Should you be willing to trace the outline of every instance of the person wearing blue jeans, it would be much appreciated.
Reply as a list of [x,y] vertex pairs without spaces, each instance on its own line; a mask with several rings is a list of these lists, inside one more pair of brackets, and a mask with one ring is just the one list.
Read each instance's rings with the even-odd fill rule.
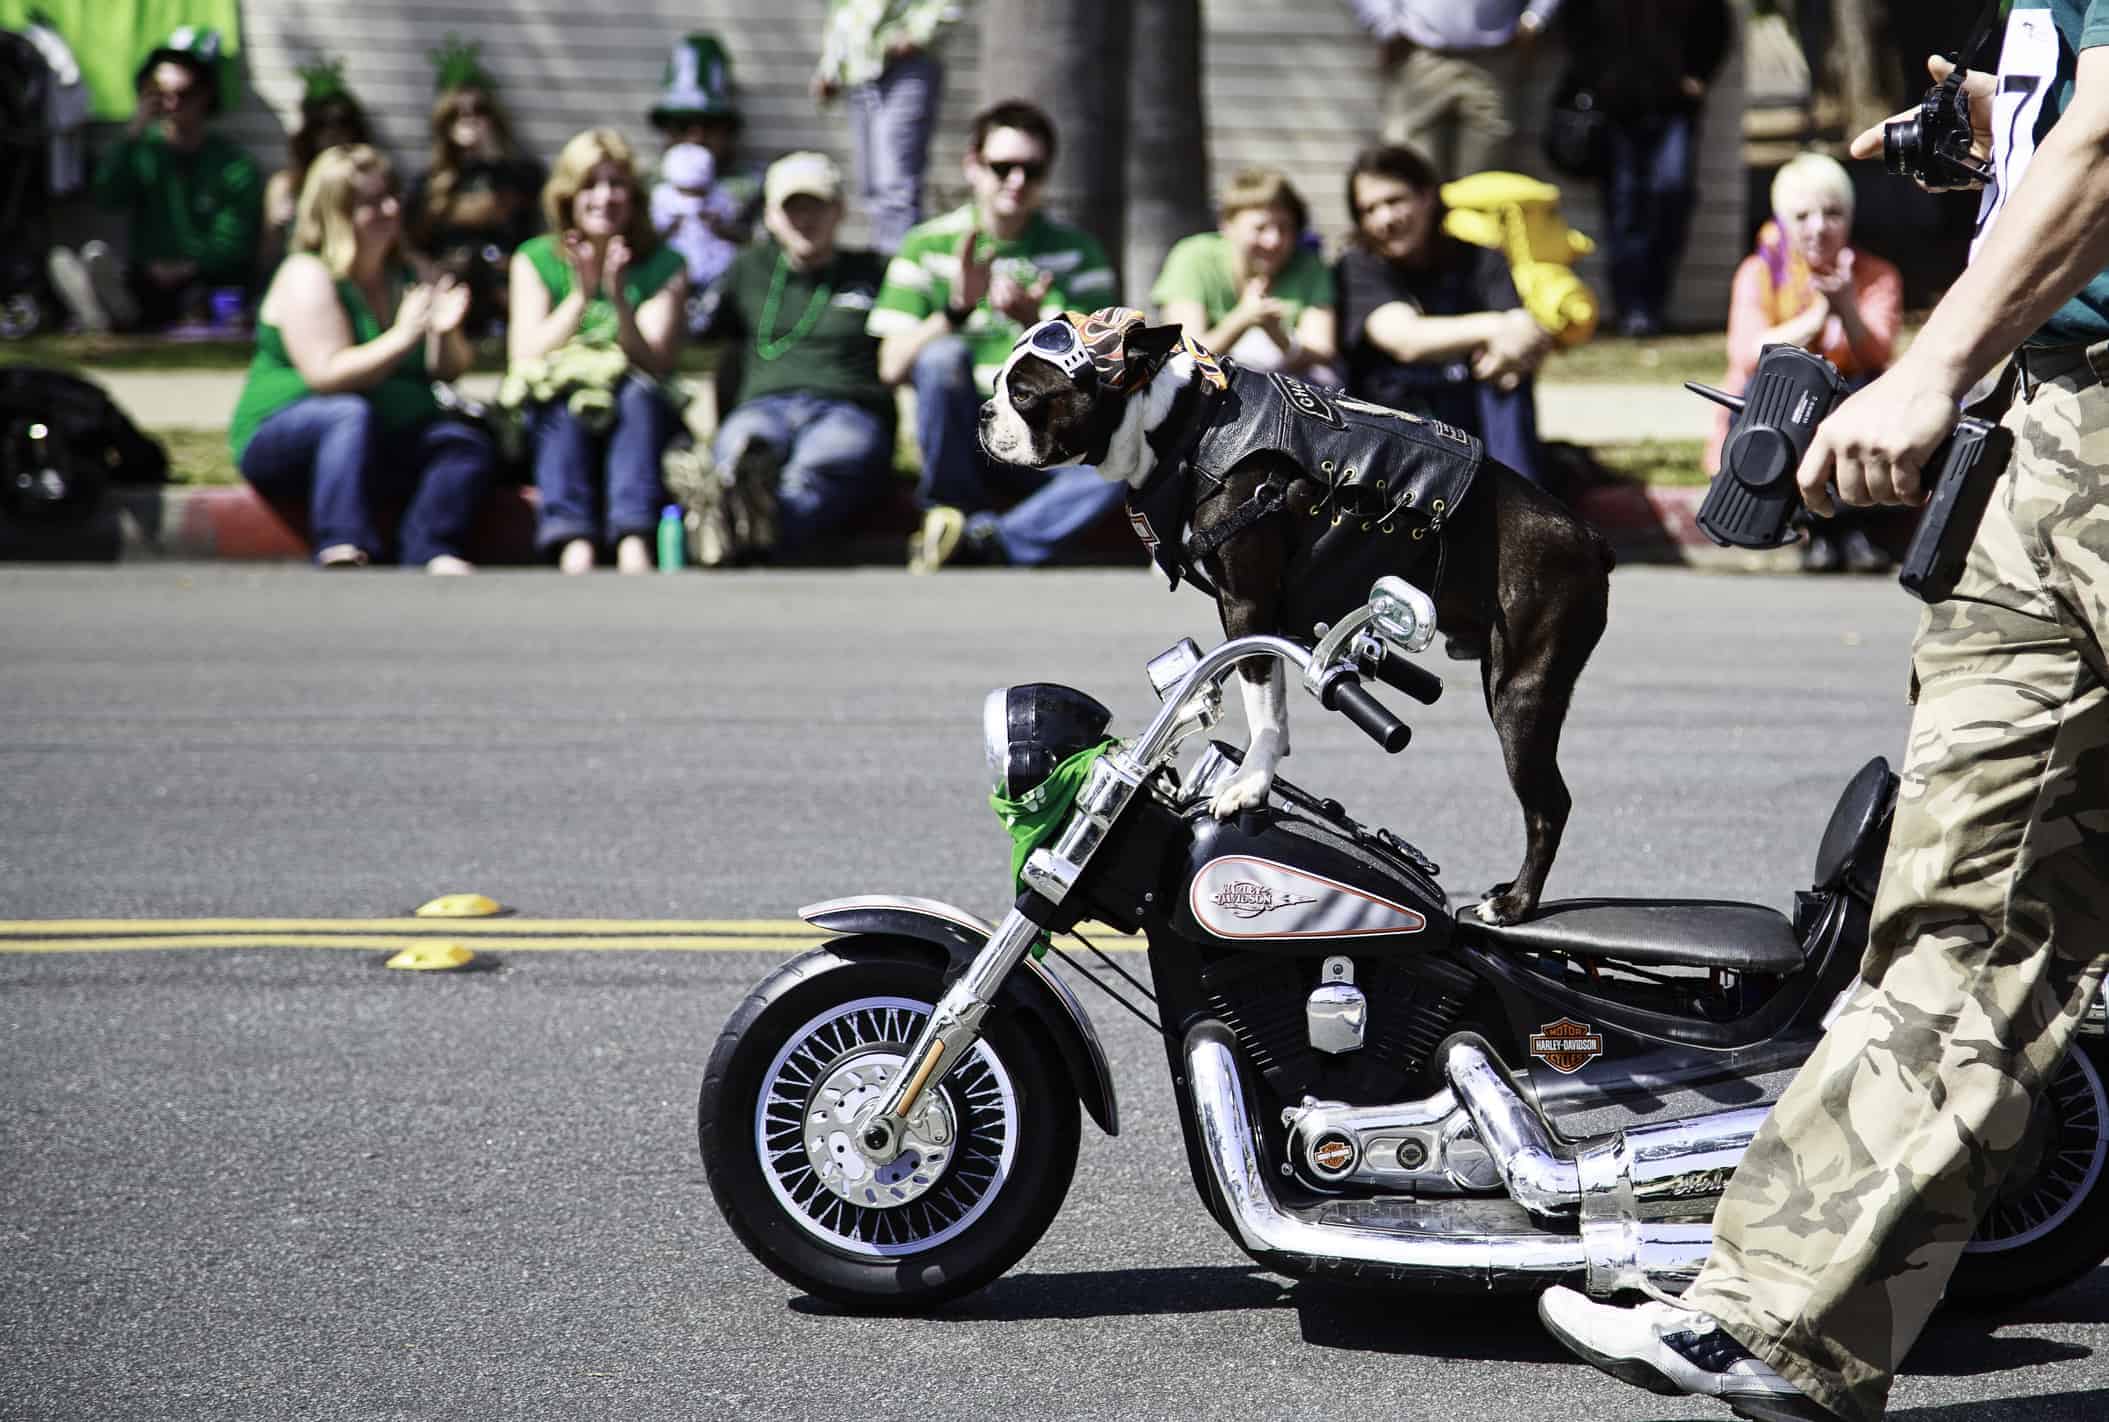
[[745,461],[763,458],[774,466],[776,485],[775,552],[803,552],[868,505],[885,486],[894,441],[891,426],[868,408],[806,392],[765,396],[741,403],[721,422],[712,446],[718,469],[736,472]]
[[[959,336],[933,339],[916,354],[911,376],[916,399],[916,428],[924,465],[917,496],[925,507],[981,510],[966,515],[955,560],[1033,565],[1048,562],[1063,543],[1123,502],[1126,485],[1103,478],[1094,467],[1071,466],[1042,470],[998,463],[982,451],[977,430],[982,397],[975,382],[971,349]],[[991,494],[1023,497],[1001,514],[983,508]]]
[[932,49],[939,34],[957,16],[956,0],[832,0],[822,55],[811,81],[810,92],[824,104],[847,90],[859,198],[869,220],[873,247],[888,255],[898,250],[909,229],[920,220],[923,178],[942,90],[942,68]]
[[1695,123],[1691,113],[1674,111],[1616,119],[1608,126],[1609,172],[1604,180],[1610,280],[1621,333],[1650,336],[1661,329],[1673,280],[1684,250],[1695,200]]
[[534,405],[527,412],[533,471],[540,498],[537,545],[547,555],[579,539],[598,546],[619,546],[624,538],[651,538],[666,500],[660,476],[660,457],[676,431],[679,417],[651,382],[627,376],[616,391],[613,423],[597,432],[562,400]]
[[496,456],[490,439],[480,428],[445,417],[384,433],[373,403],[361,394],[310,395],[266,417],[251,434],[238,464],[244,479],[270,500],[307,500],[315,548],[377,550],[386,546],[373,518],[376,507],[401,502],[404,506],[396,541],[401,564],[428,567],[437,559],[459,559],[475,516],[490,485]]
[[750,559],[803,551],[868,505],[889,480],[897,419],[893,394],[878,377],[878,340],[864,326],[885,274],[885,258],[872,250],[839,246],[835,239],[845,212],[840,171],[829,157],[811,151],[788,154],[772,163],[764,178],[764,239],[742,252],[704,297],[704,336],[727,343],[719,375],[732,377],[713,447],[729,539],[737,554]]
[[1609,265],[1617,329],[1626,335],[1650,336],[1663,328],[1669,294],[1683,253],[1694,202],[1697,122],[1704,98],[1731,45],[1734,22],[1726,0],[1568,0],[1563,9],[1572,80],[1590,91],[1608,122],[1607,164],[1603,184]]

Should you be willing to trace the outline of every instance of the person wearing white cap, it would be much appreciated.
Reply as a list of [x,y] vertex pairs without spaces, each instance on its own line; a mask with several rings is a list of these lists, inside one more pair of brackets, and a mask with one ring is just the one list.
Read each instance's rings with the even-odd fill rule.
[[710,150],[699,143],[680,143],[669,147],[661,157],[658,180],[650,192],[650,221],[666,243],[684,256],[691,290],[700,293],[724,273],[740,248],[728,235],[738,229],[738,205],[716,182],[716,162]]
[[885,274],[885,259],[874,251],[839,247],[835,239],[845,211],[840,172],[831,160],[818,152],[797,152],[776,160],[764,177],[764,239],[741,253],[704,299],[704,336],[727,342],[725,360],[738,362],[712,449],[731,501],[728,521],[753,557],[800,552],[862,510],[886,487],[897,419],[891,390],[878,378],[878,338],[866,333],[866,320]]

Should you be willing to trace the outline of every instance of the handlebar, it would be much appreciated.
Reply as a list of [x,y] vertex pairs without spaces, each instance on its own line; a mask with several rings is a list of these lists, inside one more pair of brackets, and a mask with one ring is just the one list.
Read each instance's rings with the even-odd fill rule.
[[1363,673],[1372,674],[1392,687],[1424,705],[1431,705],[1441,698],[1445,685],[1440,677],[1409,660],[1395,649],[1377,639],[1357,644],[1357,662]]
[[1410,728],[1379,702],[1364,688],[1357,673],[1343,667],[1330,674],[1324,682],[1320,694],[1321,705],[1340,712],[1388,753],[1397,753],[1407,745],[1411,735]]

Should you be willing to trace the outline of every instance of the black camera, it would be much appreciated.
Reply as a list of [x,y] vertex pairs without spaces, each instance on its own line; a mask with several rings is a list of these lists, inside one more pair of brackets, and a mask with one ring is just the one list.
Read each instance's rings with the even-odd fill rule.
[[[1738,397],[1689,381],[1687,388],[1735,411],[1717,473],[1697,514],[1698,527],[1717,544],[1750,548],[1774,548],[1795,539],[1794,519],[1805,511],[1795,476],[1819,425],[1848,393],[1844,380],[1828,361],[1794,345],[1766,346],[1744,396]],[[1952,592],[1997,478],[2012,451],[2012,434],[1983,420],[1965,416],[1927,461],[1929,497],[1899,572],[1899,583],[1926,603],[1940,602]]]
[[1969,95],[1962,89],[1968,70],[1958,66],[1940,83],[1927,91],[1915,116],[1886,123],[1883,130],[1884,164],[1890,173],[1914,179],[1930,189],[1941,190],[1968,188],[1989,182],[1993,176],[1990,165],[1974,157]]

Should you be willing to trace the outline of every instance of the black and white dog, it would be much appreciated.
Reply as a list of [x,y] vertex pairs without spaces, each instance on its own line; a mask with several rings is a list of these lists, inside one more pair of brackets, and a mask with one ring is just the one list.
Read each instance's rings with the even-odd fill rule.
[[[1086,462],[1129,487],[1130,519],[1176,585],[1183,576],[1215,594],[1225,635],[1272,634],[1309,639],[1316,621],[1334,621],[1363,602],[1376,575],[1395,572],[1431,592],[1444,634],[1479,654],[1483,692],[1526,823],[1526,850],[1516,877],[1489,890],[1476,911],[1489,922],[1514,922],[1534,912],[1572,805],[1557,763],[1558,740],[1577,678],[1606,626],[1611,551],[1598,535],[1550,496],[1485,455],[1478,441],[1442,424],[1217,360],[1172,326],[1149,327],[1139,311],[1113,309],[1044,321],[1020,337],[981,412],[981,441],[991,458],[1037,469]],[[1284,678],[1279,665],[1240,679],[1250,738],[1241,771],[1211,803],[1218,818],[1260,805],[1289,746]]]

